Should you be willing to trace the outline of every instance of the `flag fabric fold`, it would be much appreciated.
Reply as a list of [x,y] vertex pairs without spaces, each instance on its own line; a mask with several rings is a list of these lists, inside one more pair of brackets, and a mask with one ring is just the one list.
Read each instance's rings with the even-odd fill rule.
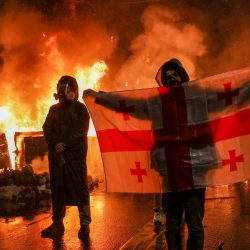
[[163,87],[114,92],[99,92],[96,98],[88,97],[84,99],[89,111],[95,127],[101,151],[103,162],[107,188],[107,192],[151,193],[175,191],[179,191],[208,186],[225,185],[250,179],[250,154],[248,149],[250,145],[250,67],[233,71],[185,83],[180,86],[168,88]]

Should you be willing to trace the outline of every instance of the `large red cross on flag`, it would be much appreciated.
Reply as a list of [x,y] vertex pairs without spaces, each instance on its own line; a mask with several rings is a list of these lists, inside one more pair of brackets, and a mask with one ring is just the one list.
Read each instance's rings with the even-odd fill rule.
[[181,86],[168,88],[164,87],[116,92],[99,92],[96,98],[88,97],[84,100],[90,112],[96,131],[102,155],[108,192],[153,193],[159,192],[178,191],[208,186],[229,184],[250,179],[250,94],[250,67],[233,71],[186,83]]
[[126,107],[126,105],[125,100],[119,100],[119,103],[120,107],[115,108],[116,112],[118,113],[122,113],[124,118],[124,120],[128,120],[130,119],[129,117],[129,113],[134,111],[134,107],[133,106],[129,107]]
[[143,178],[142,177],[143,175],[147,175],[146,169],[141,169],[140,162],[135,162],[136,166],[136,169],[130,169],[131,173],[131,175],[135,175],[139,178],[137,178],[138,182],[143,182]]

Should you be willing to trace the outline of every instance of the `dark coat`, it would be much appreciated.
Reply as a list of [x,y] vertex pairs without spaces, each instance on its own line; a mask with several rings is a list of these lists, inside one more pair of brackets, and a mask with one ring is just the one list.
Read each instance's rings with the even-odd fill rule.
[[[76,205],[80,206],[89,204],[89,195],[87,183],[87,168],[86,164],[87,146],[87,134],[89,126],[89,115],[85,105],[76,100],[72,102],[64,103],[59,103],[50,107],[50,109],[43,126],[44,135],[48,145],[50,178],[52,194],[52,199],[53,205]],[[66,147],[65,151],[61,154],[58,154],[55,149],[55,145],[60,142],[64,143]]]

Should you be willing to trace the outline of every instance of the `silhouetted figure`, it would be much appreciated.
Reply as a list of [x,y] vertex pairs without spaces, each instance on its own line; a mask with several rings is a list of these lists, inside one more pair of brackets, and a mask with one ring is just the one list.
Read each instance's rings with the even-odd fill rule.
[[87,146],[87,134],[89,126],[89,115],[85,105],[78,101],[78,86],[75,78],[68,76],[62,76],[57,85],[57,94],[54,96],[60,101],[56,104],[51,106],[43,126],[44,134],[47,144],[48,144],[50,179],[52,195],[52,202],[53,214],[52,218],[53,222],[51,226],[41,232],[41,237],[55,237],[63,235],[64,229],[63,219],[65,215],[65,205],[78,206],[81,227],[78,233],[79,239],[89,235],[89,225],[91,221],[90,210],[90,202],[87,181],[87,168],[86,164]]
[[[192,175],[192,166],[189,153],[191,144],[195,147],[202,149],[198,137],[193,141],[185,129],[187,128],[187,116],[185,94],[181,83],[189,82],[189,76],[178,59],[173,58],[162,65],[158,71],[156,78],[157,83],[162,87],[168,87],[168,91],[159,92],[162,103],[162,118],[163,130],[154,129],[157,127],[157,120],[152,120],[152,128],[154,132],[155,142],[151,149],[151,165],[163,178],[163,189],[171,191],[162,194],[162,206],[163,210],[166,215],[166,237],[169,250],[177,250],[182,249],[181,242],[181,233],[183,230],[182,224],[184,211],[188,227],[189,233],[187,248],[196,250],[203,249],[204,239],[204,233],[202,221],[204,216],[205,188],[194,189],[193,180],[190,176]],[[115,92],[110,99],[104,98],[102,93],[98,93],[92,90],[86,90],[83,96],[92,96],[96,98],[96,103],[104,106],[110,109],[115,109],[117,100],[125,99]],[[140,119],[152,119],[147,105],[156,105],[160,96],[152,97],[148,100],[140,99],[136,100],[138,106],[141,106],[144,112],[139,115],[132,113],[129,114]],[[206,137],[211,141],[211,133],[208,125],[202,132],[200,137]],[[213,146],[207,148],[208,154],[214,154]],[[132,100],[133,98],[124,98],[127,100]],[[175,104],[171,108],[171,101]],[[213,161],[210,165],[215,165]],[[183,129],[180,126],[184,124]],[[199,158],[202,158],[202,152]]]
[[[182,230],[183,214],[184,212],[188,228],[188,233],[187,250],[198,250],[203,249],[204,241],[204,232],[202,220],[204,216],[205,188],[194,189],[190,186],[187,190],[163,193],[163,208],[166,215],[166,237],[169,250],[177,250],[182,249],[181,243],[182,239],[181,234]],[[177,86],[189,81],[189,77],[181,63],[178,59],[172,59],[162,65],[156,76],[157,81],[160,86],[169,87],[169,90],[173,89]],[[174,141],[172,146],[171,142],[164,145],[166,152],[169,156],[169,151],[175,158],[177,153],[184,159],[186,156],[186,151],[185,146],[188,146],[184,140],[179,143]],[[176,172],[173,168],[178,169],[178,161],[174,161],[170,159],[170,163],[172,164],[171,169]],[[187,117],[181,117],[182,121],[187,120]],[[180,181],[186,181],[180,177]],[[176,113],[180,114],[179,109]],[[179,104],[176,108],[181,107]],[[186,114],[182,112],[182,116]],[[165,158],[169,158],[167,154]]]

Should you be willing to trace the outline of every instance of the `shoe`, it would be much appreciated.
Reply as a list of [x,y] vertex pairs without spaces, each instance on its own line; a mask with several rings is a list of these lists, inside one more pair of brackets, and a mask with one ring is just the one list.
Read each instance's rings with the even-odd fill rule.
[[158,207],[153,208],[154,214],[153,219],[153,223],[156,224],[162,224],[162,222],[163,210],[161,206],[156,206]]
[[155,213],[154,211],[153,223],[156,224],[162,224],[162,216],[161,212],[157,211]]
[[78,232],[78,237],[81,239],[89,236],[90,230],[88,223],[87,225],[81,225],[80,230]]
[[54,221],[49,227],[41,231],[41,237],[46,238],[52,238],[61,237],[64,233],[65,230],[64,225],[62,222],[58,223],[54,223]]

